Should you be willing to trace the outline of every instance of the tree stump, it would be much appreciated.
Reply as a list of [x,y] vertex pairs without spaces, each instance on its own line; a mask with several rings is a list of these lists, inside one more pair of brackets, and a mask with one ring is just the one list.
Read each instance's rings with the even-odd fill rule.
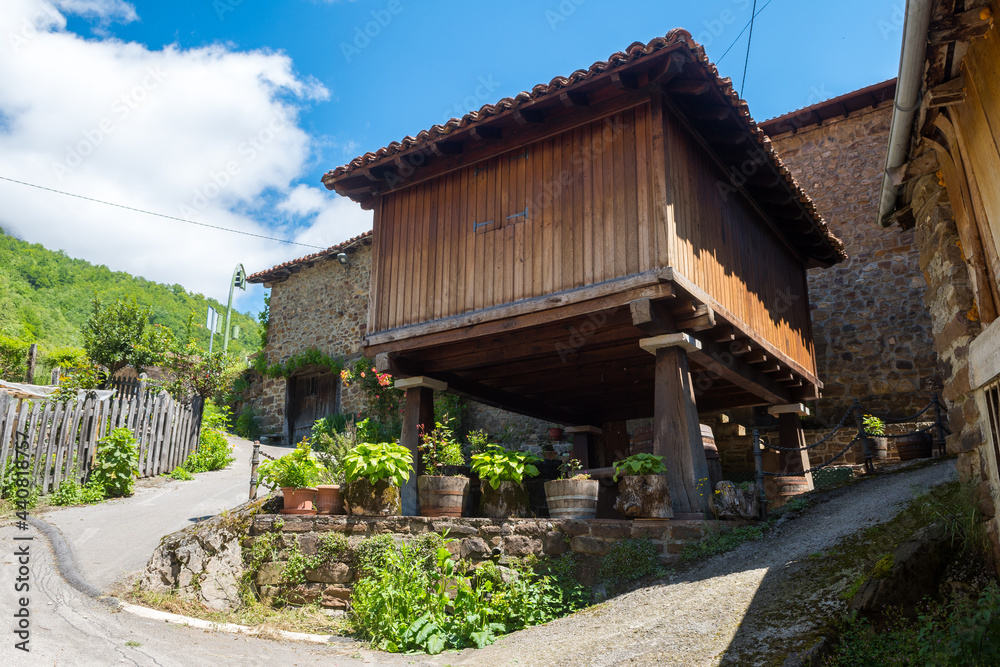
[[629,475],[619,478],[619,493],[614,509],[628,518],[672,518],[673,514],[669,487],[666,475]]
[[717,483],[715,501],[720,518],[755,519],[760,518],[760,507],[759,492],[755,484],[749,484],[746,490],[741,489],[728,480]]

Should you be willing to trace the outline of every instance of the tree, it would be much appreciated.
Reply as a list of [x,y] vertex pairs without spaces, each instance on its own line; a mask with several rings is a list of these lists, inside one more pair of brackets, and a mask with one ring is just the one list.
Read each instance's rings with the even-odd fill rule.
[[92,314],[83,327],[84,348],[91,360],[107,368],[109,378],[125,366],[132,366],[140,373],[148,366],[155,365],[162,361],[169,343],[169,332],[163,328],[149,323],[152,307],[139,305],[134,297],[128,300],[119,299],[107,306],[103,305],[100,299],[95,296],[92,301]]

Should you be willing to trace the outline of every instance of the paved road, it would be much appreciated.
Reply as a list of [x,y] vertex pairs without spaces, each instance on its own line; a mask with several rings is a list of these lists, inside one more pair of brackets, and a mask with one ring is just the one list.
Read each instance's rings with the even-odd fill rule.
[[[96,505],[54,509],[39,517],[59,528],[74,553],[80,570],[89,583],[106,592],[130,573],[142,570],[162,537],[188,526],[196,519],[209,517],[248,500],[250,460],[252,453],[252,442],[230,436],[229,441],[234,445],[236,461],[224,470],[197,474],[194,481],[180,481],[164,478],[138,481],[136,491],[132,497],[105,502]],[[288,452],[289,448],[262,446],[263,451],[275,457]]]

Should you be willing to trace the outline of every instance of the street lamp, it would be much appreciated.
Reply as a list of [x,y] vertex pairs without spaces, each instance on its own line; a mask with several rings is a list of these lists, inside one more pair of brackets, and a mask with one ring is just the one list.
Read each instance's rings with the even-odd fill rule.
[[244,268],[242,264],[238,264],[234,270],[230,285],[229,296],[226,313],[225,328],[223,347],[224,355],[227,351],[230,338],[230,322],[234,288],[239,288],[245,292],[247,282]]

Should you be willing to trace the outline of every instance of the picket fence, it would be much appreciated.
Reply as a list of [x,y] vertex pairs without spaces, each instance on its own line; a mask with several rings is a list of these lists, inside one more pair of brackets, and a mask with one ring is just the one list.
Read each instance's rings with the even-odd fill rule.
[[27,443],[31,466],[31,480],[42,496],[57,489],[63,480],[71,479],[83,484],[93,464],[98,442],[116,427],[126,427],[137,439],[139,473],[143,478],[171,472],[198,446],[204,401],[199,396],[186,403],[175,400],[166,391],[146,390],[140,392],[129,394],[116,394],[104,401],[91,394],[79,400],[66,402],[53,399],[18,399],[0,393],[0,476],[11,470],[8,464],[16,455],[16,443]]

